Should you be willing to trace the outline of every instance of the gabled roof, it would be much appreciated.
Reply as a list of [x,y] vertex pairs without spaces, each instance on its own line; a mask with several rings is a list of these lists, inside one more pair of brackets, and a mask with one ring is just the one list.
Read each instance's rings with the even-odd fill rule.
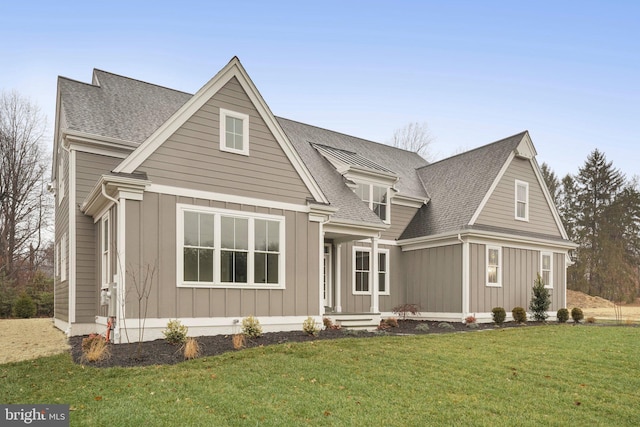
[[524,131],[518,134],[455,156],[421,167],[417,172],[424,186],[428,191],[430,199],[429,203],[421,208],[402,234],[400,240],[462,230],[467,228],[502,170],[526,136],[528,140],[528,132]]
[[332,157],[349,166],[353,166],[365,168],[374,171],[385,172],[391,174],[395,174],[394,172],[378,164],[355,152],[341,149],[325,145],[312,143],[313,147],[320,151],[323,155]]
[[366,160],[385,170],[390,171],[400,178],[394,187],[400,194],[411,197],[426,199],[427,195],[416,173],[416,169],[429,163],[415,153],[355,137],[286,119],[278,117],[278,121],[331,204],[339,209],[333,218],[345,220],[380,224],[381,220],[368,208],[346,184],[344,178],[327,159],[322,156],[314,146],[322,146],[324,150],[332,150],[333,154],[339,151],[358,154],[351,157],[349,161],[360,161],[363,157],[360,153],[366,153]]

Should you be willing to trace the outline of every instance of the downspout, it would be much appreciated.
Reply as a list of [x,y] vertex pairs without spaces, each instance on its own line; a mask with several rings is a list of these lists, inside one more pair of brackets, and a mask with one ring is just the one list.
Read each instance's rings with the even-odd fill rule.
[[[108,293],[111,293],[111,299],[109,300],[109,304],[117,304],[116,309],[112,312],[110,305],[108,309],[108,316],[106,336],[108,341],[110,335],[115,343],[115,338],[120,336],[119,332],[120,328],[119,322],[116,319],[120,318],[117,314],[120,306],[119,301],[122,293],[117,291],[119,283],[116,286],[116,294],[114,299],[113,290],[109,289]],[[112,201],[116,205],[118,213],[120,211],[120,202],[106,193],[106,184],[103,182],[101,186],[101,194],[108,200]],[[118,278],[121,278],[120,264],[117,262]],[[117,221],[118,230],[121,226],[120,221]],[[112,336],[111,331],[115,331]],[[115,316],[112,314],[115,313]],[[116,237],[117,239],[117,232]]]
[[462,245],[462,314],[462,320],[464,320],[468,314],[470,310],[470,275],[469,277],[470,269],[469,262],[470,258],[469,253],[469,242],[462,239],[461,235],[462,234],[458,233],[458,239]]

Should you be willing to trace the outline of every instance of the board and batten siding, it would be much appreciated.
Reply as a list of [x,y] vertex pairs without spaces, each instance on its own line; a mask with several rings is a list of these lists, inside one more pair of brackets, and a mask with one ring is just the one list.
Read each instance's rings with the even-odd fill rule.
[[[198,199],[154,193],[145,193],[143,201],[126,201],[126,218],[127,240],[126,247],[127,269],[127,284],[126,317],[137,318],[139,314],[133,276],[140,286],[144,281],[147,268],[156,270],[152,281],[148,278],[151,287],[146,318],[183,318],[267,316],[298,316],[319,315],[319,262],[320,250],[319,223],[309,221],[306,213],[288,211],[209,200]],[[226,288],[177,287],[176,207],[178,203],[241,211],[285,216],[285,289],[241,289],[230,286]]]
[[382,312],[390,312],[399,305],[406,303],[406,288],[404,284],[406,279],[406,273],[402,261],[403,254],[401,248],[397,246],[392,246],[380,245],[380,248],[384,248],[389,250],[389,287],[390,295],[379,295],[379,310]]
[[[492,287],[486,286],[486,246],[482,244],[470,244],[470,312],[475,313],[488,313],[495,307],[503,307],[509,314],[514,307],[520,306],[529,311],[529,304],[534,283],[540,270],[540,251],[502,246],[501,287]],[[549,289],[552,303],[548,312],[554,312],[565,306],[564,295],[565,268],[564,259],[565,255],[561,253],[553,253],[554,262],[553,269],[554,284],[553,289]]]
[[[311,194],[238,81],[233,78],[156,150],[137,170],[146,172],[152,183],[206,191],[272,200],[290,203],[304,204]],[[220,108],[226,109],[249,115],[249,156],[220,151],[219,118]]]
[[92,217],[85,215],[80,211],[79,207],[96,184],[101,175],[108,173],[120,163],[121,159],[113,157],[78,151],[76,155],[76,217],[76,323],[95,323],[95,316],[99,314],[99,297],[101,285],[100,281],[99,262],[100,258],[96,256],[99,244],[99,234],[96,235],[96,225]]
[[[562,235],[555,221],[551,210],[545,198],[530,161],[514,158],[491,195],[475,223],[479,225],[485,225],[511,229],[520,231],[531,232],[552,236],[561,237]],[[527,182],[529,189],[529,221],[515,220],[515,180]]]
[[390,227],[381,233],[381,239],[390,240],[394,240],[398,239],[409,223],[413,218],[418,210],[419,209],[400,205],[392,204],[391,205],[391,220]]
[[423,313],[462,313],[462,244],[455,244],[446,246],[424,249],[403,252],[403,258],[407,290],[405,303],[419,304]]

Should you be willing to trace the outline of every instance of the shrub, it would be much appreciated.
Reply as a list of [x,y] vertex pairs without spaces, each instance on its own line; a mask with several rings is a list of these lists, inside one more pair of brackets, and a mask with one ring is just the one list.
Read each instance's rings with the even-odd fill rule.
[[167,342],[173,345],[181,344],[185,343],[187,339],[188,327],[181,324],[180,320],[170,320],[167,325],[167,329],[162,332]]
[[378,331],[387,331],[385,330],[392,328],[384,321],[386,320],[381,319],[379,324],[377,328]]
[[425,332],[430,330],[428,329],[430,329],[428,324],[426,323],[421,323],[415,327],[416,330]]
[[465,323],[466,325],[475,324],[477,320],[476,319],[473,315],[470,315],[465,318]]
[[248,316],[242,320],[242,332],[246,337],[251,338],[257,338],[261,337],[262,333],[262,328],[258,319],[253,316]]
[[419,315],[420,306],[417,304],[402,304],[397,306],[392,309],[392,312],[397,314],[401,316],[403,320],[406,320],[406,316],[409,314],[415,315]]
[[587,317],[586,319],[586,323],[590,323],[591,324],[596,323],[596,318],[594,317]]
[[438,324],[438,327],[442,329],[453,330],[456,328],[448,322],[442,322]]
[[302,327],[303,331],[309,335],[314,336],[316,336],[320,330],[320,328],[316,321],[310,316],[304,320]]
[[111,356],[110,349],[107,342],[104,337],[98,334],[92,334],[88,337],[83,339],[82,344],[82,349],[83,353],[81,359],[84,362],[94,362],[106,360]]
[[394,328],[399,326],[397,318],[393,317],[390,317],[383,320],[383,321],[387,326],[392,327]]
[[558,310],[557,315],[557,319],[559,323],[566,323],[569,318],[569,312],[566,308],[562,308]]
[[532,290],[532,296],[529,307],[533,315],[533,318],[537,321],[545,321],[548,316],[547,311],[550,307],[551,301],[549,290],[545,286],[540,274],[538,274]]
[[515,322],[520,323],[525,323],[527,319],[526,312],[524,308],[519,306],[512,309],[512,316]]
[[474,322],[475,323],[469,323],[468,322],[467,327],[471,329],[476,329],[480,327],[480,325],[479,324]]
[[54,296],[53,292],[41,292],[38,296],[36,301],[37,307],[37,315],[45,317],[52,317],[54,313]]
[[182,347],[184,356],[185,359],[189,360],[194,359],[200,356],[201,352],[201,346],[195,338],[188,338]]
[[575,323],[579,323],[584,317],[583,311],[579,308],[578,307],[574,307],[571,311],[571,317]]
[[500,307],[494,307],[492,310],[492,317],[494,322],[498,325],[502,325],[506,318],[506,312],[504,308]]
[[245,346],[246,338],[244,334],[234,334],[232,338],[233,345],[234,349],[238,350],[243,348]]
[[31,297],[27,293],[22,293],[18,299],[14,303],[12,309],[12,313],[14,317],[21,318],[30,318],[35,316],[37,312],[37,307],[35,303]]
[[360,335],[363,331],[356,329],[343,329],[343,334],[346,335],[352,336],[356,336]]
[[330,318],[326,317],[324,317],[323,320],[323,322],[325,329],[330,330],[328,329],[335,330],[340,330],[341,328],[342,327],[338,324],[334,324],[332,320]]

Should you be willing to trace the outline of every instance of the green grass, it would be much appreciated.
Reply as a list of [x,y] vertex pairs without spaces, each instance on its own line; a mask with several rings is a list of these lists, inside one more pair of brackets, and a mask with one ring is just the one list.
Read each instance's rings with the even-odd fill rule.
[[196,360],[173,366],[98,369],[74,365],[67,354],[25,362],[0,365],[0,403],[67,403],[71,405],[71,425],[105,426],[174,425],[186,426],[263,425],[271,426],[328,425],[488,425],[492,426],[585,425],[636,425],[640,417],[640,328],[557,325],[540,327],[526,327],[458,334],[353,339],[270,346]]

